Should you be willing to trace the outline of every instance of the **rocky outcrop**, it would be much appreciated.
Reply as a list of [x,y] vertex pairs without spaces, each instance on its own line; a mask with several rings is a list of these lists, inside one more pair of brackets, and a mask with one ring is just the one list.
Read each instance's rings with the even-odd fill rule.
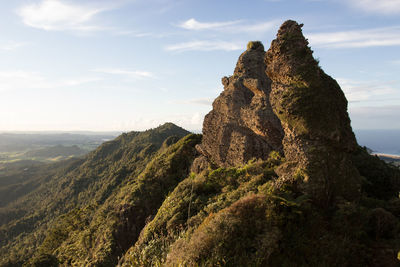
[[198,172],[205,168],[208,162],[220,166],[235,166],[245,164],[249,159],[256,158],[266,159],[272,150],[282,151],[282,144],[283,132],[279,120],[272,110],[269,99],[271,81],[265,74],[266,66],[264,62],[265,53],[263,45],[259,42],[250,42],[247,50],[239,58],[233,76],[221,78],[224,86],[224,90],[214,102],[212,111],[205,116],[203,127],[203,137],[202,144],[196,147],[201,155],[194,163],[192,170]]
[[277,182],[277,186],[289,182],[299,184],[300,189],[306,192],[323,205],[342,198],[352,200],[359,198],[360,176],[350,160],[350,153],[356,150],[357,146],[356,140],[350,125],[350,121],[347,111],[347,101],[342,91],[336,81],[322,71],[313,57],[307,41],[302,34],[301,25],[289,20],[284,23],[279,30],[276,39],[272,41],[271,47],[266,54],[267,75],[272,81],[270,99],[274,112],[279,118],[285,134],[283,141],[284,154],[287,162],[277,170],[280,177]]
[[196,148],[201,155],[193,162],[192,171],[199,172],[211,164],[218,167],[241,166],[251,159],[267,159],[270,152],[274,150],[284,154],[286,161],[276,171],[279,176],[275,184],[277,188],[290,184],[294,185],[301,191],[309,195],[324,207],[339,199],[354,200],[360,196],[360,175],[352,163],[351,155],[358,147],[347,111],[347,99],[336,81],[324,73],[313,56],[299,24],[289,20],[282,25],[269,50],[265,53],[263,45],[259,42],[250,42],[246,51],[239,57],[233,76],[221,79],[225,89],[214,102],[212,111],[205,116],[203,127],[203,141]]

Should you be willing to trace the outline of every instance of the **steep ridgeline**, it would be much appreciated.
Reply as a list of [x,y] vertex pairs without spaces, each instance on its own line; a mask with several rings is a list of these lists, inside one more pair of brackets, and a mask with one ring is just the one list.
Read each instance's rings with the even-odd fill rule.
[[400,202],[398,195],[400,188],[400,171],[375,157],[369,155],[366,150],[358,146],[350,125],[346,99],[338,84],[319,67],[301,31],[301,26],[293,21],[287,21],[281,27],[276,38],[266,54],[260,42],[250,42],[246,51],[240,56],[233,76],[223,78],[224,90],[214,102],[212,111],[204,118],[202,143],[196,147],[200,154],[192,164],[193,174],[181,182],[163,203],[154,218],[143,229],[138,240],[120,260],[120,266],[343,266],[398,266],[397,254],[400,249]]
[[350,121],[347,111],[347,101],[342,91],[336,81],[323,72],[314,58],[306,40],[301,31],[302,26],[293,21],[286,21],[279,30],[276,39],[272,41],[271,47],[266,54],[267,75],[272,81],[270,100],[274,111],[280,119],[285,135],[283,141],[284,154],[287,162],[276,171],[281,178],[277,181],[278,186],[286,182],[299,183],[300,188],[312,196],[320,205],[328,205],[337,198],[344,198],[348,200],[355,200],[359,198],[361,177],[352,163],[350,153],[356,151],[357,143],[350,125]]
[[[41,183],[37,188],[1,208],[2,223],[0,227],[0,266],[7,264],[18,266],[30,258],[32,259],[28,266],[41,263],[45,266],[52,262],[84,264],[82,262],[93,263],[115,262],[119,254],[133,242],[143,226],[147,217],[151,216],[162,202],[166,194],[182,179],[186,176],[195,153],[194,147],[200,140],[200,136],[192,135],[178,144],[174,144],[189,132],[171,123],[167,123],[157,128],[142,132],[132,132],[123,134],[114,140],[105,143],[91,153],[84,159],[55,164],[53,168],[46,167],[50,171],[43,177],[45,171],[37,172],[37,178],[29,177]],[[155,194],[154,197],[143,194],[138,195],[138,191],[145,191],[149,194]]]
[[207,161],[218,166],[236,166],[242,164],[253,158],[266,159],[271,151],[281,151],[283,134],[279,120],[273,112],[269,100],[270,88],[271,83],[269,78],[265,75],[266,66],[264,62],[264,57],[265,53],[263,45],[259,42],[253,42],[249,44],[248,49],[239,58],[233,76],[221,78],[224,86],[224,90],[218,98],[213,102],[213,110],[205,116],[203,126],[203,140],[201,145],[197,147],[202,156],[195,160],[193,171],[199,172],[207,166]]

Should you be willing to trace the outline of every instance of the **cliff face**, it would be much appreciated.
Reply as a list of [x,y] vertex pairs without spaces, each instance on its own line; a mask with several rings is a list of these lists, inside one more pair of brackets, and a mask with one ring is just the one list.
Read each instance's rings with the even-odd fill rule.
[[205,160],[220,166],[234,166],[244,164],[249,160],[253,158],[260,158],[264,159],[268,157],[269,153],[273,150],[282,151],[282,144],[283,132],[279,120],[273,112],[269,100],[271,80],[265,74],[266,66],[264,62],[265,51],[261,43],[257,42],[249,43],[248,49],[239,58],[233,76],[221,78],[225,89],[213,103],[213,110],[205,116],[203,127],[203,140],[198,149],[202,156],[196,160],[194,169],[198,171],[206,167]]
[[314,58],[306,40],[301,31],[302,26],[293,21],[286,21],[279,30],[276,39],[272,41],[271,47],[266,54],[267,75],[272,81],[270,99],[274,111],[280,119],[285,135],[283,141],[284,154],[287,162],[277,170],[280,177],[277,182],[278,185],[288,181],[300,184],[300,188],[310,194],[322,204],[328,204],[336,197],[343,197],[349,200],[357,199],[359,195],[360,176],[351,161],[349,153],[354,152],[358,146],[350,125],[350,121],[347,111],[347,101],[342,91],[336,81],[323,72]]
[[198,172],[206,168],[210,163],[220,167],[245,165],[252,158],[266,160],[270,152],[274,150],[284,154],[286,161],[277,171],[279,176],[275,186],[280,187],[286,183],[295,184],[299,189],[311,195],[323,205],[329,204],[337,197],[352,200],[359,196],[360,176],[350,160],[350,154],[357,149],[357,142],[351,128],[347,108],[347,100],[336,81],[322,71],[301,31],[302,26],[293,21],[286,21],[280,28],[276,38],[266,54],[261,42],[250,42],[247,50],[240,56],[233,75],[222,79],[224,90],[214,102],[212,111],[205,117],[203,127],[203,142],[197,148],[201,156],[195,160],[192,170]]

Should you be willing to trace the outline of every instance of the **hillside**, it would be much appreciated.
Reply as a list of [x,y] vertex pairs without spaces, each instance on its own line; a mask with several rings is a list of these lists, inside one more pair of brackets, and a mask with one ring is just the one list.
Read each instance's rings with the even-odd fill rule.
[[80,148],[76,145],[70,146],[56,145],[58,146],[51,146],[51,147],[34,150],[29,151],[25,153],[26,158],[27,157],[40,158],[51,158],[62,157],[79,156],[83,155],[87,153],[87,151]]
[[213,109],[205,116],[202,135],[193,134],[171,123],[143,132],[129,132],[105,143],[85,157],[52,164],[34,166],[25,173],[16,166],[3,184],[8,193],[11,179],[19,179],[12,194],[2,200],[0,210],[0,266],[398,266],[400,247],[400,170],[371,155],[357,143],[347,110],[347,100],[338,83],[321,69],[301,29],[303,25],[289,20],[282,25],[267,52],[260,41],[251,42],[239,58],[232,76],[222,78],[224,89],[213,103]]
[[[39,168],[37,172],[32,171],[30,175],[25,178],[15,174],[20,180],[20,184],[12,185],[20,189],[11,198],[7,198],[7,203],[0,208],[1,219],[0,236],[2,265],[7,262],[16,263],[24,261],[33,255],[36,249],[41,244],[50,225],[56,222],[56,218],[76,209],[102,206],[111,195],[117,195],[117,189],[131,182],[146,168],[146,164],[152,161],[153,156],[189,133],[173,124],[166,124],[157,128],[143,132],[131,132],[120,136],[114,140],[105,143],[83,159],[76,159],[54,164],[46,165],[46,168]],[[21,189],[28,182],[28,186],[35,185],[26,192]],[[8,187],[3,190],[9,192]]]
[[38,133],[0,133],[0,169],[10,165],[23,165],[24,163],[28,163],[28,167],[33,161],[46,163],[59,161],[75,157],[79,157],[84,155],[91,151],[95,150],[102,142],[113,139],[118,135],[99,133],[76,134],[70,133],[54,133],[40,132]]
[[18,152],[22,152],[37,149],[55,146],[59,145],[64,146],[72,146],[77,145],[81,148],[88,150],[92,150],[101,144],[105,140],[109,140],[118,136],[114,133],[80,133],[82,134],[74,133],[54,133],[40,132],[38,133],[0,133],[0,155],[3,153]]

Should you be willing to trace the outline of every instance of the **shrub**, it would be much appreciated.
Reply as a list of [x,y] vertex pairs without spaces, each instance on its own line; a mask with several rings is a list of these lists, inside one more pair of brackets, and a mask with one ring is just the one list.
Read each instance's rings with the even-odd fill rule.
[[249,43],[248,41],[247,48],[248,52],[250,50],[257,50],[259,49],[264,51],[264,47],[261,41],[250,41]]

